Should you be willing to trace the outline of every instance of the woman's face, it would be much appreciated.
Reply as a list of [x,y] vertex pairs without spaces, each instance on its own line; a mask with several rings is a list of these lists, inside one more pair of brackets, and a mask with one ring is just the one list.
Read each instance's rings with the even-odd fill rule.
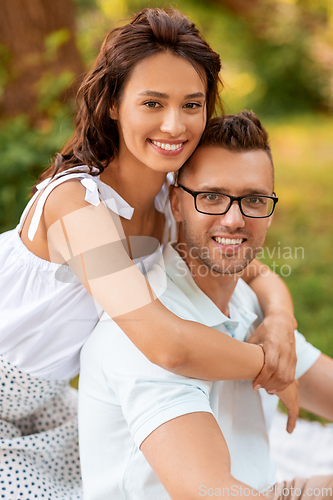
[[167,52],[161,53],[148,57],[136,65],[124,87],[119,106],[111,110],[111,117],[117,120],[120,138],[119,153],[119,161],[120,165],[124,162],[128,165],[140,163],[155,171],[164,173],[178,170],[194,151],[200,139],[206,124],[206,88],[205,79],[201,78],[191,64],[185,59]]

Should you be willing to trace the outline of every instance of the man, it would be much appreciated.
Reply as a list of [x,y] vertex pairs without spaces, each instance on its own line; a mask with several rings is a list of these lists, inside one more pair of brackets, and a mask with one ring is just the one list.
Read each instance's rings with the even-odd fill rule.
[[[268,430],[276,408],[278,398],[267,394],[264,390],[254,391],[250,381],[225,381],[211,382],[186,378],[166,371],[149,362],[109,318],[99,324],[83,349],[81,361],[80,400],[80,442],[84,489],[87,500],[121,499],[134,500],[188,500],[212,497],[258,498],[264,490],[270,499],[323,498],[333,497],[333,476],[303,480],[298,478],[290,484],[276,485],[274,466],[269,455]],[[277,200],[274,190],[274,176],[272,160],[266,133],[253,113],[243,112],[238,115],[214,119],[197,150],[180,172],[170,200],[175,220],[181,224],[177,243],[168,245],[163,255],[167,277],[167,288],[160,299],[171,311],[185,319],[197,321],[229,334],[240,341],[246,341],[263,318],[255,295],[239,277],[262,247]],[[304,408],[333,420],[333,382],[333,361],[306,342],[303,336],[295,331],[298,362],[296,375],[299,379],[300,399]],[[287,404],[298,396],[296,381],[280,395]],[[154,268],[149,274],[149,281],[157,290],[159,270]],[[294,426],[290,420],[289,431]]]

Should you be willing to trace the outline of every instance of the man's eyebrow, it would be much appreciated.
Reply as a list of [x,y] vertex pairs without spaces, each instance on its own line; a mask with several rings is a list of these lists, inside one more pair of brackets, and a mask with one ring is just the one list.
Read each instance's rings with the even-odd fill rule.
[[[228,189],[221,187],[217,187],[208,185],[204,185],[199,188],[201,189],[197,189],[194,191],[210,192],[219,193],[230,194]],[[259,188],[251,188],[249,189],[245,189],[243,190],[243,194],[244,196],[251,195],[257,195],[270,196],[269,192],[267,190]]]
[[[168,99],[170,96],[167,94],[151,90],[146,90],[138,94],[141,96],[156,97]],[[204,98],[205,98],[205,95],[201,92],[197,92],[191,94],[185,95],[185,99]]]

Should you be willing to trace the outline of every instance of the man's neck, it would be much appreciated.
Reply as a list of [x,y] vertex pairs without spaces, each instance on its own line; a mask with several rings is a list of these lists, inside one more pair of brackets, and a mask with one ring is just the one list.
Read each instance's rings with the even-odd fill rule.
[[[238,281],[239,277],[237,274],[220,274],[213,270],[197,259],[192,258],[189,252],[182,252],[182,245],[180,245],[179,253],[187,265],[196,284],[214,303],[221,311],[225,315],[229,317],[229,303]],[[175,247],[177,250],[177,245]]]

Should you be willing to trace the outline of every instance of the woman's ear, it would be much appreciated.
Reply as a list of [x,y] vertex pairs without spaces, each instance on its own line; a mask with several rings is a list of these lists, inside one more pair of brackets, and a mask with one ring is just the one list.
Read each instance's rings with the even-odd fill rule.
[[118,120],[118,106],[114,105],[113,104],[110,108],[110,115],[111,119],[116,120]]
[[180,189],[177,187],[172,185],[171,187],[170,185],[170,204],[173,215],[176,222],[182,222],[181,209]]

